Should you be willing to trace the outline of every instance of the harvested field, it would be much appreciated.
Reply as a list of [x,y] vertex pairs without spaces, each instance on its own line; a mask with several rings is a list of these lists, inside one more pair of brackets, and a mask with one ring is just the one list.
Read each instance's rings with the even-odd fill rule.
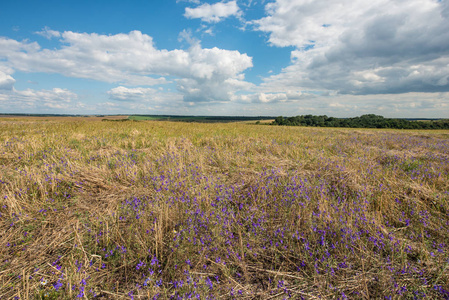
[[449,299],[449,131],[414,131],[257,126],[243,123],[207,124],[172,122],[106,122],[52,118],[50,123],[40,119],[1,118],[0,123],[0,299],[286,299],[385,299],[412,298]]

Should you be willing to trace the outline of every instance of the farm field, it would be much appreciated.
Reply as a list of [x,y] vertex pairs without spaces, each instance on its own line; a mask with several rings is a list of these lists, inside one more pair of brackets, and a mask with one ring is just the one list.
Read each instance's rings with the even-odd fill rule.
[[171,115],[132,115],[128,117],[129,120],[142,121],[146,120],[169,121],[194,122],[209,123],[218,123],[241,122],[250,122],[254,123],[256,121],[273,121],[274,117],[254,117],[232,116],[193,116]]
[[449,131],[424,131],[262,126],[241,123],[209,124],[174,122],[106,122],[77,119],[51,120],[1,118],[0,123],[0,299],[333,299],[449,299]]
[[0,122],[9,121],[67,121],[90,121],[113,120],[124,120],[128,119],[128,116],[122,115],[118,115],[96,116],[59,116],[37,115],[30,116],[20,115],[0,115]]

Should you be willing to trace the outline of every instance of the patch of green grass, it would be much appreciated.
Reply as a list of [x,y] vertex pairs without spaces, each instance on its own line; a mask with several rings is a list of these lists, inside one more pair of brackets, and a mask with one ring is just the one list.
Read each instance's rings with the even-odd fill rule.
[[401,169],[405,171],[406,172],[411,172],[419,169],[423,162],[417,159],[408,159],[402,163],[401,164]]

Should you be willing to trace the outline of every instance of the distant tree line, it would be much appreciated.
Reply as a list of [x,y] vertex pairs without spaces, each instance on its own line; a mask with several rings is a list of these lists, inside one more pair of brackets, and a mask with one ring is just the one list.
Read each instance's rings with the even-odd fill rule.
[[367,128],[384,128],[407,129],[449,129],[449,119],[419,121],[403,119],[385,118],[382,116],[371,114],[367,114],[359,117],[349,118],[339,118],[329,117],[325,115],[318,116],[310,115],[304,115],[292,117],[285,117],[279,116],[270,124],[274,125],[297,126],[333,127]]

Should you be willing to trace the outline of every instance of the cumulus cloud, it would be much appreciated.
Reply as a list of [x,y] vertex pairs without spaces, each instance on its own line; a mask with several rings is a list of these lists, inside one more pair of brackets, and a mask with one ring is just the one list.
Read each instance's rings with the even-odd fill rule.
[[64,46],[56,50],[42,49],[36,42],[18,41],[0,37],[0,46],[4,45],[0,51],[0,57],[4,57],[9,65],[14,69],[27,72],[39,72],[58,73],[70,77],[86,78],[109,82],[125,82],[129,84],[158,84],[166,82],[163,77],[155,78],[149,77],[151,71],[138,63],[139,58],[147,61],[162,58],[159,52],[153,46],[152,38],[137,31],[126,34],[119,34],[111,36],[67,31],[61,34],[61,42]]
[[[199,42],[194,43],[188,50],[173,50],[157,49],[154,45],[152,37],[135,30],[127,34],[106,35],[82,33],[68,31],[60,33],[60,42],[64,45],[59,49],[43,49],[35,42],[21,41],[0,37],[0,59],[4,60],[3,65],[18,71],[57,73],[70,77],[85,78],[112,83],[117,83],[125,85],[145,85],[149,86],[167,83],[166,76],[171,76],[175,78],[179,89],[189,101],[203,101],[216,96],[224,101],[229,99],[229,90],[212,91],[223,82],[225,86],[233,87],[237,85],[233,83],[226,84],[227,80],[236,80],[243,85],[243,71],[252,66],[252,58],[237,51],[232,51],[216,48],[202,48]],[[191,92],[193,88],[201,91],[194,96]],[[201,92],[211,95],[206,97],[201,97]]]
[[243,90],[250,90],[254,85],[243,80],[243,77],[237,78],[226,78],[222,76],[218,76],[212,80],[196,79],[186,78],[177,80],[178,89],[184,96],[185,101],[190,102],[223,102],[236,99],[234,97],[236,91]]
[[438,111],[449,109],[449,93],[418,93],[412,92],[410,93],[387,95],[382,94],[376,95],[341,95],[323,100],[321,110],[329,114],[340,116],[358,116],[364,114],[373,113],[382,115],[386,117],[396,117],[399,115],[405,115],[411,117],[434,117],[438,115]]
[[266,17],[251,22],[255,29],[267,33],[269,44],[280,47],[292,46],[296,48],[291,55],[291,65],[287,67],[279,74],[266,78],[264,86],[300,87],[304,89],[327,90],[337,91],[343,94],[389,94],[413,92],[440,92],[449,91],[449,29],[447,1],[423,0],[373,0],[368,3],[362,0],[355,1],[345,0],[331,2],[323,0],[312,1],[306,0],[278,0],[266,5]]
[[192,35],[192,31],[189,29],[185,29],[179,33],[178,37],[178,41],[181,42],[185,41],[186,42],[191,46],[200,45],[200,40],[196,38]]
[[19,112],[21,111],[28,112],[59,110],[72,111],[75,109],[81,109],[84,105],[80,102],[78,102],[78,95],[70,90],[58,88],[54,88],[50,90],[35,90],[31,89],[23,90],[17,90],[13,89],[0,91],[0,107],[2,111],[9,112]]
[[244,112],[249,115],[288,116],[293,116],[306,114],[323,115],[338,117],[353,117],[365,114],[378,114],[387,117],[419,117],[424,118],[445,117],[440,112],[449,110],[449,93],[420,93],[388,94],[366,95],[335,95],[329,96],[319,95],[312,93],[297,93],[299,99],[294,96],[292,92],[284,93],[269,93],[268,92],[243,95],[239,95],[239,101],[233,102],[232,106],[236,111]]
[[15,82],[15,79],[9,75],[5,73],[0,70],[0,90],[12,90],[13,87]]
[[252,66],[252,61],[250,57],[241,54],[237,51],[225,51],[215,47],[211,49],[203,49],[198,45],[194,45],[188,51],[190,55],[190,59],[194,62],[191,67],[189,76],[184,76],[180,79],[176,79],[178,90],[184,95],[185,101],[190,102],[219,101],[227,101],[231,99],[234,92],[245,87],[249,87],[253,84],[244,81],[244,75],[240,72]]
[[183,100],[183,95],[178,92],[173,92],[169,90],[165,90],[161,87],[157,89],[140,87],[134,88],[129,88],[122,86],[118,86],[108,91],[109,98],[115,102],[108,102],[101,104],[99,104],[100,110],[105,110],[119,112],[141,113],[146,112],[173,114],[174,113],[183,113],[185,108],[188,106]]
[[155,89],[149,88],[127,88],[123,86],[119,86],[119,87],[114,88],[107,92],[111,99],[115,100],[124,101],[132,101],[146,99],[150,97],[156,93],[157,92]]
[[248,104],[252,103],[257,104],[269,104],[284,103],[282,104],[292,103],[300,101],[303,102],[309,100],[317,99],[318,95],[313,93],[307,92],[303,92],[296,90],[290,90],[278,92],[274,91],[260,91],[263,90],[259,87],[252,87],[253,93],[241,94],[235,95],[233,99],[236,103],[244,103]]
[[226,18],[233,16],[239,17],[242,14],[235,0],[233,1],[224,2],[220,2],[210,5],[212,4],[205,3],[195,8],[186,7],[184,17],[192,19],[198,18],[202,20],[203,22],[214,23],[221,21]]

